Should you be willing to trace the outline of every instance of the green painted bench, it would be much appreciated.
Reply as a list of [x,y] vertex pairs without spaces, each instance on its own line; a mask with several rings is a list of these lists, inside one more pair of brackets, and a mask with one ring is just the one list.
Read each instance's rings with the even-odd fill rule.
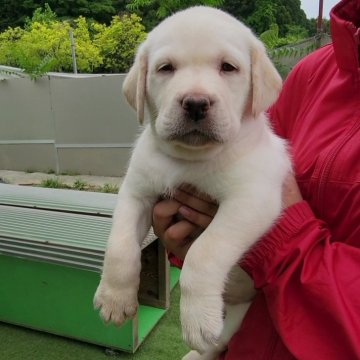
[[177,282],[179,275],[178,269],[170,268],[163,248],[153,234],[149,234],[142,246],[142,269],[139,295],[140,307],[136,317],[119,328],[112,325],[105,325],[100,319],[99,315],[93,308],[92,299],[100,278],[100,273],[107,239],[111,226],[111,216],[116,200],[116,195],[68,190],[50,189],[0,184],[0,321],[7,322],[104,346],[129,352],[134,352],[165,313],[169,305],[170,290]]

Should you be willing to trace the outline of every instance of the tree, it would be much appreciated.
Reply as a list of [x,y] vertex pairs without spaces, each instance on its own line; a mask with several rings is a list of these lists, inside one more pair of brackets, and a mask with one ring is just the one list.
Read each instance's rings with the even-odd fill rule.
[[9,27],[13,27],[22,26],[25,22],[26,18],[31,15],[33,11],[30,11],[23,6],[24,1],[14,0],[0,0],[0,31],[1,31]]
[[94,19],[101,22],[110,22],[112,17],[116,12],[113,3],[119,4],[121,1],[107,0],[73,0],[69,1],[59,0],[27,0],[23,1],[15,0],[1,0],[0,6],[1,10],[0,15],[0,31],[10,26],[12,27],[24,25],[27,17],[30,17],[37,8],[43,8],[47,2],[51,8],[59,18],[66,19],[82,16]]
[[281,36],[285,36],[288,30],[287,25],[297,25],[307,29],[307,21],[306,16],[300,6],[300,0],[224,0],[222,8],[244,22],[252,28],[255,33],[260,34],[269,29],[271,24],[277,24],[279,28],[279,33]]
[[277,0],[277,7],[276,20],[279,27],[279,32],[281,36],[285,36],[288,31],[288,26],[297,25],[305,29],[306,29],[308,21],[304,12],[301,8],[301,4],[300,0]]
[[32,17],[27,19],[24,27],[9,28],[0,34],[0,63],[21,68],[31,75],[36,76],[48,71],[72,71],[72,60],[69,32],[72,28],[75,40],[77,64],[79,72],[105,71],[110,72],[125,72],[129,69],[138,46],[146,38],[146,33],[140,17],[134,14],[125,14],[121,16],[114,16],[110,25],[101,24],[93,20],[88,22],[82,15],[74,20],[59,20],[58,16],[52,10],[48,4],[43,7],[35,10]]
[[296,43],[303,39],[307,38],[307,30],[297,25],[288,25],[288,34],[284,37],[279,37],[279,28],[277,24],[272,24],[269,29],[264,32],[259,36],[262,41],[269,50],[279,47]]
[[126,72],[130,67],[134,57],[138,45],[145,39],[146,35],[145,29],[141,22],[141,18],[134,14],[131,15],[115,16],[109,26],[94,23],[93,26],[96,33],[94,40],[94,45],[97,46],[103,59],[103,68],[105,71],[116,72]]
[[256,0],[256,5],[255,11],[245,20],[248,24],[256,33],[260,34],[269,29],[272,24],[276,24],[276,12],[277,8],[276,3],[265,0]]
[[25,31],[21,27],[11,28],[10,27],[5,31],[0,34],[0,64],[11,66],[18,66],[17,61],[14,55],[14,44],[16,44],[19,39],[21,39]]
[[223,0],[198,0],[200,1],[192,0],[165,0],[167,1],[159,0],[131,0],[126,7],[128,11],[134,12],[143,18],[147,30],[151,30],[156,24],[166,17],[177,11],[187,8],[191,6],[199,5],[216,6],[220,6],[223,2]]
[[[71,48],[70,44],[69,33],[71,26],[70,22],[57,20],[55,15],[47,5],[44,10],[36,10],[31,20],[27,20],[24,30],[18,27],[14,29],[10,28],[4,32],[0,34],[0,63],[22,68],[28,73],[36,76],[47,71],[72,71],[72,65]],[[100,66],[102,62],[99,49],[92,43],[85,18],[80,17],[74,21],[74,35],[76,39],[76,46],[78,69],[84,72],[91,72],[96,68]]]
[[42,23],[46,23],[48,24],[52,22],[57,21],[58,18],[56,13],[52,10],[48,3],[45,3],[43,8],[41,7],[37,8],[33,13],[32,18],[26,18],[25,23],[26,28],[27,26],[31,27],[31,24],[37,22]]
[[100,22],[109,22],[114,14],[115,16],[115,9],[112,5],[113,1],[111,0],[74,0],[70,1],[56,0],[46,0],[49,4],[53,10],[59,17],[66,18],[76,18],[80,16],[93,19]]
[[[315,36],[317,32],[317,19],[313,18],[309,20],[308,19],[307,27],[306,27],[310,36]],[[322,28],[324,33],[330,34],[330,21],[327,19],[323,19],[322,22]]]
[[[300,8],[300,0],[205,0],[201,1],[187,0],[182,1],[178,0],[101,0],[97,1],[85,0],[76,0],[67,3],[63,0],[47,0],[51,3],[57,3],[57,12],[43,1],[37,1],[46,4],[41,8],[35,9],[31,17],[23,18],[24,27],[12,27],[0,33],[0,63],[24,68],[28,72],[38,74],[47,71],[71,71],[72,67],[69,36],[68,32],[72,27],[75,39],[78,67],[79,71],[88,72],[94,71],[117,72],[124,72],[128,70],[131,64],[137,47],[144,39],[146,35],[144,24],[139,16],[128,12],[131,9],[146,16],[146,25],[149,30],[154,26],[164,17],[183,8],[200,3],[213,6],[219,6],[252,27],[254,31],[260,35],[269,48],[285,45],[299,40],[307,36],[307,29],[316,28],[314,19],[309,22]],[[82,16],[68,18],[70,14],[74,14],[85,11],[94,16],[99,9],[104,9],[102,16],[108,16],[112,10],[109,3],[119,14],[107,23],[99,23],[91,17],[86,19]],[[36,4],[35,0],[26,0],[22,2],[22,9],[29,9]],[[9,1],[5,0],[7,12],[17,0]],[[90,2],[94,5],[87,9],[81,8]],[[70,3],[74,6],[70,10]]]
[[242,21],[246,23],[246,19],[256,10],[256,2],[253,0],[241,0],[243,1],[235,0],[224,0],[222,5],[221,6],[222,9],[231,14],[235,17]]

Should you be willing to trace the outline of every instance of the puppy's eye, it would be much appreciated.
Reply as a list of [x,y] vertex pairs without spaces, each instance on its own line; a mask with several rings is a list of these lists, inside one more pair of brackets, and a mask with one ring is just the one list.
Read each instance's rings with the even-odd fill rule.
[[229,63],[225,62],[224,61],[221,65],[221,71],[226,72],[231,72],[239,70],[233,65]]
[[171,64],[165,64],[161,65],[158,69],[158,72],[169,73],[171,73],[175,71],[175,69],[173,65]]

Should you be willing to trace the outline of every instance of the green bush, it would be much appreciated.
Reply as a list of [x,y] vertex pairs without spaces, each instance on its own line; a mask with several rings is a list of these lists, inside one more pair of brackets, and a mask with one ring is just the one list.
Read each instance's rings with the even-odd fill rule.
[[79,72],[93,72],[97,71],[116,72],[126,72],[131,65],[137,47],[146,37],[145,29],[141,22],[141,18],[133,14],[120,16],[115,16],[109,26],[90,21],[81,16],[71,22],[67,20],[60,21],[46,3],[45,9],[36,9],[32,18],[27,20],[24,27],[9,28],[0,34],[0,64],[18,67],[24,70],[34,78],[48,71],[72,72],[72,57],[69,30],[73,31],[75,43],[77,66]]
[[60,180],[61,179],[55,178],[49,178],[44,180],[43,180],[40,185],[41,187],[50,188],[71,188]]
[[118,193],[119,189],[119,187],[115,185],[107,183],[101,188],[100,192],[101,191],[105,193]]
[[11,66],[18,66],[17,60],[14,55],[14,47],[17,42],[24,34],[25,30],[19,27],[14,28],[8,28],[5,32],[0,33],[0,64]]
[[[72,71],[72,61],[70,40],[69,33],[72,25],[67,21],[50,20],[52,21],[32,21],[28,22],[24,29],[17,28],[13,29],[11,28],[0,34],[0,64],[19,67],[31,74],[36,73],[43,73],[47,71]],[[92,43],[85,18],[80,17],[74,21],[75,28],[73,32],[76,40],[76,53],[78,70],[84,72],[91,72],[102,64],[102,60],[99,49]]]
[[134,14],[129,15],[115,16],[112,20],[110,26],[94,23],[93,27],[96,32],[94,39],[94,43],[100,51],[100,53],[103,59],[103,66],[106,71],[115,72],[126,72],[130,67],[134,57],[137,47],[146,37],[145,27],[141,24],[141,18]]
[[79,190],[86,190],[88,186],[88,184],[84,181],[80,179],[78,179],[74,182],[73,187],[74,189]]

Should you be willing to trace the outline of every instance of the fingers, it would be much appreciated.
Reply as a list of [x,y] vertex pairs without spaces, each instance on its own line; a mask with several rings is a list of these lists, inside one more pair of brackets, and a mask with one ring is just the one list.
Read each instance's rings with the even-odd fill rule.
[[208,195],[200,193],[192,188],[192,187],[188,185],[181,186],[175,193],[174,197],[177,201],[185,205],[189,208],[191,208],[208,216],[214,217],[217,211],[218,207],[215,201],[211,199]]
[[187,206],[184,205],[179,208],[179,212],[183,217],[184,218],[193,224],[198,225],[201,229],[205,229],[211,222],[213,218],[213,217],[202,213],[195,210]]
[[179,259],[184,260],[187,252],[194,240],[203,230],[198,226],[184,219],[179,221],[176,215],[180,213],[179,210],[183,205],[174,199],[165,199],[156,204],[153,210],[153,226],[154,232],[162,242],[167,251],[172,253]]
[[188,250],[193,242],[211,222],[217,211],[218,206],[208,195],[200,193],[195,189],[189,185],[185,185],[176,191],[173,198],[161,200],[154,206],[153,213],[153,226],[154,232],[160,239],[163,243],[166,249],[180,259],[184,259]]
[[167,229],[174,223],[174,218],[177,213],[178,215],[179,208],[183,205],[177,201],[173,199],[166,199],[159,202],[154,206],[153,211],[153,226],[154,232],[157,236],[161,238],[164,234]]
[[198,227],[192,224],[185,220],[181,220],[168,228],[164,235],[163,242],[168,250],[181,260],[185,260],[184,259],[188,250],[200,232]]

